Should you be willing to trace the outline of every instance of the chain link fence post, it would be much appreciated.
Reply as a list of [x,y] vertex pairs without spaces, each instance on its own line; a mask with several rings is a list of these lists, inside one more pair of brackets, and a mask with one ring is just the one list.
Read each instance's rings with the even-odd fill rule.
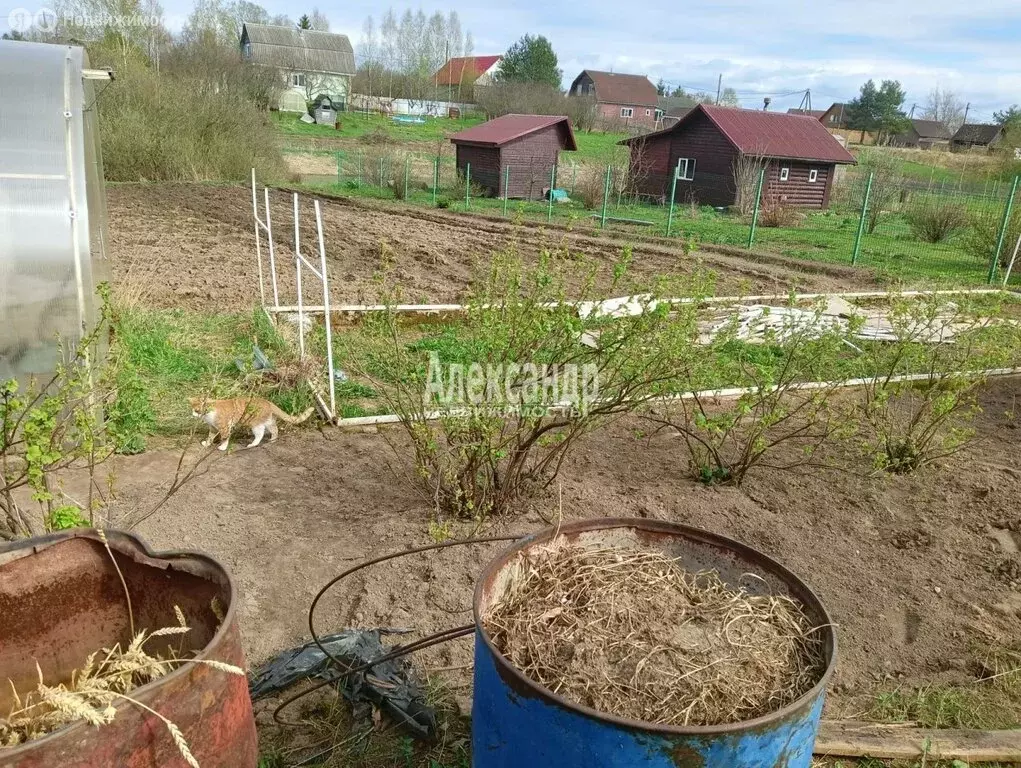
[[987,280],[990,284],[994,282],[999,260],[1007,233],[1010,228],[1012,211],[1015,197],[1021,176],[1015,176],[1006,202],[996,245],[989,268]]
[[466,211],[470,206],[470,163],[466,163],[466,167],[465,184],[466,188],[465,199],[465,205]]
[[666,230],[666,235],[669,239],[671,235],[672,223],[675,207],[675,197],[677,181],[677,176],[680,165],[680,160],[678,160],[678,164],[672,179],[671,185],[670,202]]
[[409,193],[409,184],[410,162],[410,156],[406,156],[405,162],[404,183],[404,200],[407,201]]
[[748,238],[747,247],[750,250],[753,246],[760,206],[762,190],[764,182],[765,172],[766,168],[761,168],[759,174],[753,212]]
[[337,181],[338,185],[342,184],[343,169],[342,162],[342,153],[338,151],[335,154],[336,163]]
[[866,224],[866,218],[868,210],[868,205],[873,183],[874,173],[870,173],[867,180],[860,213],[860,218],[854,242],[851,261],[851,265],[856,265],[861,251],[861,244]]

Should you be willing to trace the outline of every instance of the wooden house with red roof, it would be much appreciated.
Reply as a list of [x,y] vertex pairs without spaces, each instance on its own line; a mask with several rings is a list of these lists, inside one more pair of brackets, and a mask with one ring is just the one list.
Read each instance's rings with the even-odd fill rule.
[[855,159],[829,132],[819,119],[810,116],[731,108],[699,104],[670,128],[620,141],[631,148],[630,171],[633,186],[639,194],[658,199],[668,199],[675,175],[677,180],[675,200],[718,206],[728,206],[737,203],[738,191],[736,173],[741,157],[760,163],[766,168],[762,199],[781,201],[794,206],[819,209],[828,207],[836,166],[855,163]]
[[433,77],[433,84],[438,88],[448,88],[452,93],[456,93],[458,89],[470,91],[475,86],[491,86],[503,56],[496,56],[455,56],[442,65]]

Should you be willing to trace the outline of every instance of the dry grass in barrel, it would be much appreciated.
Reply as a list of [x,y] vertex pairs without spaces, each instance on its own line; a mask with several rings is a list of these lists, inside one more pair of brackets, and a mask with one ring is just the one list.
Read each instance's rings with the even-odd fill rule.
[[162,654],[149,652],[145,646],[155,638],[183,635],[190,631],[182,612],[175,606],[178,625],[163,628],[150,632],[142,630],[125,647],[120,644],[89,655],[82,666],[73,672],[67,682],[51,685],[44,681],[42,670],[38,669],[38,682],[34,690],[20,694],[9,680],[14,702],[12,712],[0,716],[0,748],[15,746],[38,738],[81,719],[96,727],[110,723],[117,714],[115,703],[125,701],[155,716],[165,724],[184,760],[194,768],[200,767],[178,726],[165,717],[128,694],[136,688],[164,677],[183,663],[202,663],[227,673],[244,676],[245,672],[239,667],[219,661],[183,657],[170,646]]
[[716,571],[686,572],[675,559],[659,552],[583,546],[559,538],[517,559],[505,593],[489,609],[483,621],[497,648],[514,666],[537,683],[571,701],[605,713],[649,723],[672,725],[717,725],[743,721],[773,712],[798,699],[815,685],[825,669],[822,639],[798,602],[784,595],[754,595],[723,583]]

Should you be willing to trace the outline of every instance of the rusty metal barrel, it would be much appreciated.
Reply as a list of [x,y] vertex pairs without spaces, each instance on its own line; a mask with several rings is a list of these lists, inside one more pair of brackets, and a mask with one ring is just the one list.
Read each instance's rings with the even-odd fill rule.
[[[47,684],[66,682],[91,653],[132,639],[125,589],[108,552],[95,530],[78,529],[0,546],[0,712],[9,712],[12,702],[10,679],[18,691],[33,690],[38,679],[37,663]],[[152,552],[137,536],[110,530],[106,536],[129,593],[136,630],[176,626],[175,605],[181,609],[191,629],[187,634],[155,638],[145,648],[154,653],[172,644],[181,657],[214,660],[245,667],[236,611],[237,591],[229,572],[211,557],[193,552]],[[166,676],[130,691],[130,696],[177,725],[202,768],[254,768],[258,763],[257,735],[246,678],[199,663],[184,663]],[[0,748],[0,768],[188,768],[164,722],[135,704],[122,700],[111,723],[96,727],[80,721],[15,747]]]
[[[665,522],[637,519],[598,519],[572,523],[542,532],[515,544],[490,563],[475,587],[474,606],[476,626],[472,747],[474,768],[516,768],[520,766],[553,766],[561,768],[809,768],[822,709],[826,685],[836,663],[836,638],[829,615],[811,589],[782,565],[745,544],[699,529]],[[505,590],[519,556],[559,535],[577,543],[658,550],[675,557],[687,571],[716,570],[725,583],[744,586],[750,593],[786,593],[797,599],[822,635],[826,668],[812,689],[784,708],[752,720],[716,726],[668,726],[629,720],[579,705],[539,685],[510,663],[497,649],[482,620],[488,608]]]

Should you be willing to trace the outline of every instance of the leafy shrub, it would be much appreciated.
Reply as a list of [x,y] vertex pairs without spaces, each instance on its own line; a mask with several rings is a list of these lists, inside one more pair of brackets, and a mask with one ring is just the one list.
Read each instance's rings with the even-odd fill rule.
[[[789,471],[826,462],[823,449],[834,441],[848,436],[850,421],[832,404],[838,383],[808,390],[798,389],[799,382],[828,380],[845,348],[843,331],[824,318],[821,305],[809,322],[786,320],[780,331],[768,331],[763,345],[749,345],[737,339],[739,317],[717,334],[696,365],[689,370],[685,386],[686,396],[658,409],[649,419],[679,433],[688,452],[688,467],[693,477],[706,484],[741,484],[748,472],[756,466]],[[722,380],[750,390],[721,402],[716,396],[698,394],[709,383]],[[793,449],[778,457],[781,448]]]
[[71,505],[63,505],[52,510],[48,515],[46,519],[46,526],[47,530],[54,531],[85,527],[89,527],[91,523],[82,513],[78,507]]
[[384,127],[376,125],[372,130],[361,135],[358,139],[360,143],[372,145],[390,145],[397,142]]
[[[896,341],[869,347],[863,363],[868,373],[859,409],[864,428],[863,447],[876,469],[906,474],[959,451],[974,438],[971,422],[979,409],[976,394],[986,381],[986,370],[1017,365],[1021,346],[1021,331],[1015,325],[994,320],[1002,312],[996,305],[971,303],[965,296],[955,296],[952,302],[941,296],[927,295],[897,299],[889,314]],[[898,375],[916,374],[912,380],[896,381]]]
[[441,209],[445,209],[449,208],[451,204],[451,201],[448,197],[442,196],[437,198],[436,203],[436,207]]
[[[860,211],[867,188],[869,190],[868,203],[866,214],[866,233],[873,234],[883,213],[892,209],[900,198],[903,188],[903,176],[899,169],[896,157],[877,149],[862,149],[858,155],[858,165],[855,177],[846,181],[846,195],[852,207]],[[870,189],[866,180],[872,174],[872,183]]]
[[605,169],[593,164],[585,164],[579,167],[572,196],[583,204],[586,209],[594,210],[602,205],[605,186]]
[[567,115],[578,130],[591,131],[599,117],[593,97],[568,97],[560,90],[543,84],[535,83],[503,82],[476,89],[475,95],[478,105],[490,118],[510,114]]
[[769,228],[796,227],[802,222],[802,215],[797,208],[788,203],[785,196],[775,196],[771,195],[761,201],[758,219],[758,225]]
[[255,166],[264,176],[280,178],[286,172],[267,113],[256,101],[266,96],[251,83],[264,69],[247,65],[233,55],[226,55],[233,69],[197,70],[182,64],[176,67],[162,66],[158,72],[138,50],[127,45],[108,48],[101,44],[90,49],[93,65],[111,64],[117,72],[117,82],[106,87],[97,99],[100,121],[100,134],[106,179],[114,181],[147,181],[243,180]]
[[[988,264],[994,256],[999,239],[1002,220],[1002,211],[998,213],[991,211],[977,211],[971,215],[964,237],[964,245],[968,252]],[[1021,205],[1015,205],[1007,225],[1006,233],[1003,240],[1004,246],[1000,253],[999,266],[1005,269],[1013,253],[1013,247],[1021,233]]]
[[904,214],[915,236],[924,242],[931,243],[941,243],[966,225],[968,221],[966,210],[959,200],[942,196],[916,202],[908,207]]
[[[634,410],[683,372],[694,354],[696,330],[694,303],[672,308],[655,302],[658,295],[684,295],[683,291],[665,286],[634,299],[633,312],[613,319],[597,312],[579,313],[575,303],[566,303],[570,254],[544,252],[536,266],[528,267],[513,252],[496,256],[489,271],[475,282],[463,321],[438,337],[424,340],[392,311],[383,312],[365,322],[371,348],[365,359],[388,361],[385,376],[366,363],[362,370],[391,411],[399,416],[406,440],[390,442],[399,457],[410,457],[414,478],[437,511],[477,520],[491,513],[509,512],[514,502],[548,486],[581,436],[596,430],[618,415]],[[631,291],[626,281],[629,252],[616,267],[608,296]],[[585,272],[580,294],[572,292],[581,302],[594,300],[595,269]],[[392,290],[387,303],[397,304],[401,292]],[[461,374],[446,366],[451,363],[464,364]],[[559,390],[559,403],[549,400]]]

